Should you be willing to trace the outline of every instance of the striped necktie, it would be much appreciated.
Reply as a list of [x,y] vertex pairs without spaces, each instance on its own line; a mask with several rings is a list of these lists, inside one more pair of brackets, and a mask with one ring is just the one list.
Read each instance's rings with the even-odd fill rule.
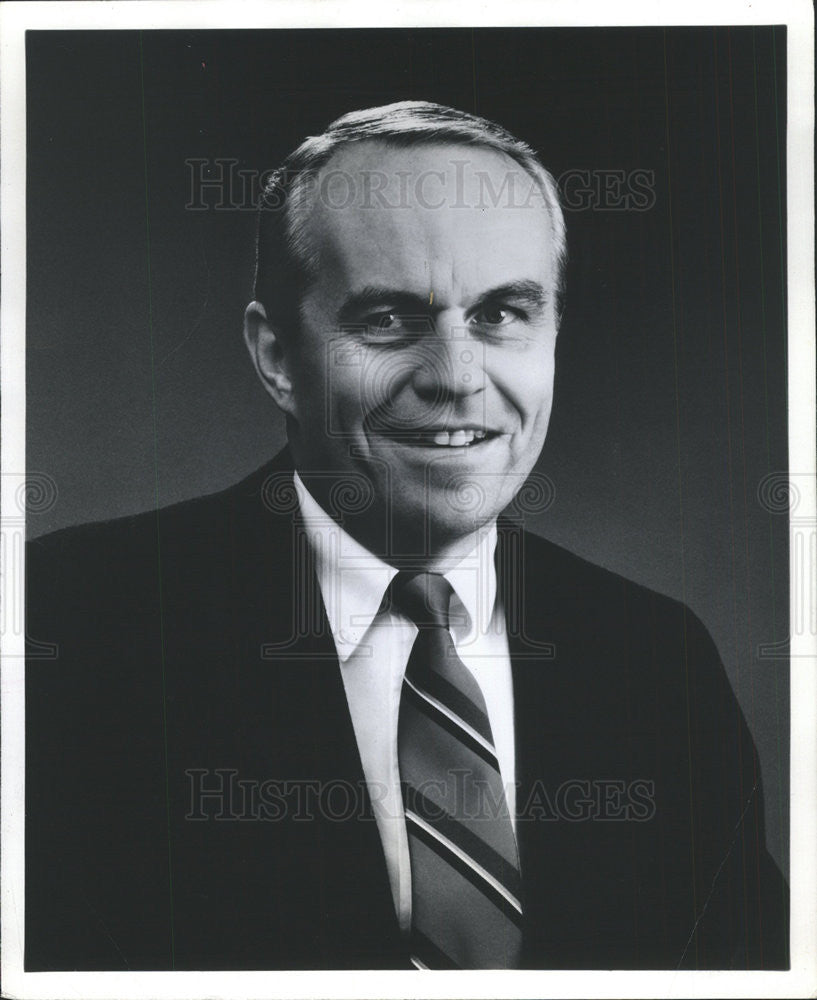
[[516,843],[505,797],[485,702],[475,678],[457,655],[449,628],[450,583],[440,574],[401,572],[392,584],[392,600],[419,628],[410,656],[402,688],[398,727],[398,755],[410,853],[412,888],[411,957],[417,968],[518,968],[521,940],[520,870]]

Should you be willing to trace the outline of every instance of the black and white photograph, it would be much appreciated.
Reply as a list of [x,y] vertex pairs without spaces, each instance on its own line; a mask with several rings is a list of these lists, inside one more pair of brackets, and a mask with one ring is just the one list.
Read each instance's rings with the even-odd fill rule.
[[814,507],[813,17],[810,5],[723,4],[706,18],[613,24],[559,4],[440,17],[418,3],[416,22],[344,16],[342,6],[141,3],[104,5],[6,3],[1,42],[20,62],[3,76],[3,959],[7,996],[609,996],[722,995],[809,996],[817,986],[815,951],[815,712],[817,524]]

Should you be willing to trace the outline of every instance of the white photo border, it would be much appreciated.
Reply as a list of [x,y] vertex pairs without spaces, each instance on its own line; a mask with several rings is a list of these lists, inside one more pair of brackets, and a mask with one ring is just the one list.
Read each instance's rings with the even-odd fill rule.
[[[814,107],[814,14],[809,0],[683,0],[668,0],[661,4],[624,0],[614,6],[591,0],[478,0],[466,6],[453,0],[408,0],[383,8],[362,0],[277,0],[273,3],[253,0],[122,0],[118,2],[12,2],[0,6],[0,162],[2,186],[2,295],[0,301],[2,384],[2,526],[4,535],[2,595],[8,594],[14,559],[22,557],[11,545],[23,532],[7,520],[25,471],[26,147],[25,30],[43,29],[79,30],[404,27],[787,25],[787,164],[789,468],[800,494],[797,516],[817,525],[815,418],[814,198],[813,151]],[[439,997],[789,997],[817,995],[817,643],[813,634],[796,634],[793,610],[797,582],[792,575],[791,666],[791,970],[786,972],[602,972],[573,971],[418,973],[386,972],[81,972],[27,973],[23,971],[24,895],[24,630],[6,628],[0,638],[2,653],[2,995],[23,998],[164,998]],[[812,583],[807,611],[817,620],[817,589]]]

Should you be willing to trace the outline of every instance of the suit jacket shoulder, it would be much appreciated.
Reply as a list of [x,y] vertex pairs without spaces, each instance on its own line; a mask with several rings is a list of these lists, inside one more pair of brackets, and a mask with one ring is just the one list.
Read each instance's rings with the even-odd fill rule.
[[[710,634],[685,604],[650,590],[511,525],[500,533],[507,608],[518,609],[509,615],[517,711],[517,776],[523,780],[516,807],[530,810],[530,821],[519,824],[524,867],[526,853],[528,880],[541,887],[534,926],[548,929],[531,948],[539,956],[555,950],[570,968],[782,968],[787,964],[788,894],[786,884],[766,851],[760,765],[751,735]],[[593,948],[585,943],[592,927]]]

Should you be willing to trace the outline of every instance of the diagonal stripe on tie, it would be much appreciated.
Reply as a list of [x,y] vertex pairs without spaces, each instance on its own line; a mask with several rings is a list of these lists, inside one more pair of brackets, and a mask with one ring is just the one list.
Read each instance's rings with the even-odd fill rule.
[[448,732],[454,739],[459,741],[491,766],[497,769],[498,763],[492,743],[486,740],[456,717],[441,704],[423,694],[422,690],[406,677],[402,697],[413,703],[418,712],[423,713],[437,725]]
[[521,895],[521,883],[518,869],[513,862],[505,858],[481,837],[474,834],[470,828],[437,807],[412,786],[408,785],[404,790],[404,799],[407,817],[413,817],[437,833],[441,839],[448,842],[468,856],[518,902]]
[[423,680],[422,693],[445,706],[464,723],[488,742],[492,742],[492,737],[488,718],[469,697],[435,671],[430,671]]
[[398,747],[411,865],[412,891],[412,960],[418,968],[517,968],[521,946],[522,903],[518,854],[484,699],[475,679],[457,655],[447,623],[452,588],[440,574],[400,574],[391,586],[394,602],[419,628],[409,659],[401,698],[398,731]]
[[405,814],[409,825],[409,835],[418,839],[482,893],[500,910],[517,924],[521,915],[521,904],[507,889],[472,857],[410,811]]

